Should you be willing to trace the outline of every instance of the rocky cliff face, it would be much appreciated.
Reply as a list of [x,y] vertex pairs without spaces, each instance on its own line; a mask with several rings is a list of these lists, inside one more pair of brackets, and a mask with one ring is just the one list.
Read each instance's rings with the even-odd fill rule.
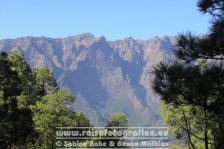
[[173,51],[175,42],[174,38],[168,37],[157,37],[147,40],[136,40],[130,37],[122,40],[112,41],[108,41],[103,37],[96,38],[92,34],[87,33],[65,38],[26,37],[15,39],[10,39],[0,40],[0,51],[8,51],[14,49],[19,50],[23,50],[27,61],[31,67],[46,65],[49,69],[53,70],[60,86],[69,88],[76,96],[76,102],[74,105],[74,110],[78,111],[82,111],[89,116],[93,124],[99,126],[104,124],[111,113],[118,112],[125,112],[128,118],[131,126],[154,126],[162,123],[162,118],[160,114],[160,101],[158,97],[151,88],[151,81],[153,77],[151,72],[154,65],[163,60],[173,59],[172,51]]

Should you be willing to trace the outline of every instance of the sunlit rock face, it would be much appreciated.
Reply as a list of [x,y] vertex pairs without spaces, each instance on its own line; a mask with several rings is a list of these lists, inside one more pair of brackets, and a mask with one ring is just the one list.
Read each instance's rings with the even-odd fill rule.
[[27,61],[31,67],[40,67],[44,65],[46,66],[54,72],[59,86],[67,88],[73,92],[76,97],[76,101],[73,107],[75,111],[82,111],[89,116],[92,123],[97,126],[104,126],[111,113],[122,112],[126,114],[128,118],[130,126],[159,126],[163,125],[162,121],[162,117],[160,113],[160,98],[153,92],[151,82],[153,78],[152,71],[154,66],[161,61],[165,61],[175,59],[172,52],[175,47],[175,38],[171,37],[155,37],[148,40],[136,40],[131,37],[122,40],[108,41],[103,37],[96,37],[89,33],[63,38],[29,37],[0,40],[0,51],[8,51],[13,49],[18,50],[23,50]]

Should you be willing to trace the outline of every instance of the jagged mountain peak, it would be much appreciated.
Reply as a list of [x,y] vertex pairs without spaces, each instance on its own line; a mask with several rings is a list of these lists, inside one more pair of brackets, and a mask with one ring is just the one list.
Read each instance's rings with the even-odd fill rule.
[[66,38],[76,41],[82,41],[83,40],[95,38],[95,36],[91,33],[83,33],[81,34],[80,34],[72,36],[66,37]]

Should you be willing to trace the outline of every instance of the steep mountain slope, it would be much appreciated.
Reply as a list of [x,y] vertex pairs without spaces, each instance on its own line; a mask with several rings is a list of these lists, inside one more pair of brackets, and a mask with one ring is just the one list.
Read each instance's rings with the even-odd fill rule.
[[76,96],[76,102],[74,105],[74,110],[81,111],[90,116],[91,122],[96,126],[104,125],[109,115],[115,112],[125,112],[128,118],[131,126],[149,126],[162,125],[162,118],[160,114],[160,101],[157,95],[154,94],[151,88],[152,70],[153,66],[162,60],[173,59],[172,53],[174,46],[175,39],[168,37],[157,37],[147,40],[136,40],[130,37],[122,40],[112,41],[108,41],[103,37],[96,38],[92,34],[87,33],[65,38],[26,37],[15,39],[6,39],[0,41],[0,51],[8,51],[13,49],[18,50],[23,50],[27,61],[31,67],[45,65],[54,72],[59,85],[70,89]]

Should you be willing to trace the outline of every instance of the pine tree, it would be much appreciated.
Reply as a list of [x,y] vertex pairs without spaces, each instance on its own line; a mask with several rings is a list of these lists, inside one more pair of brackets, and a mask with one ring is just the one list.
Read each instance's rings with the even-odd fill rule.
[[15,70],[13,64],[9,59],[7,54],[5,53],[1,53],[0,58],[0,148],[6,149],[5,148],[19,147],[26,146],[27,142],[33,142],[37,134],[34,130],[34,124],[32,118],[32,113],[30,109],[25,107],[21,108],[18,107],[18,96],[20,96],[23,91],[23,89],[21,85],[22,84],[22,80],[19,75],[19,72]]
[[[202,123],[197,127],[202,127],[203,136],[202,140],[204,143],[204,148],[208,149],[210,144],[216,148],[220,148],[224,145],[222,141],[224,137],[224,127],[223,123],[224,119],[224,66],[224,58],[224,0],[199,0],[198,3],[199,10],[204,13],[208,13],[212,16],[210,32],[203,36],[199,36],[193,35],[189,32],[178,36],[177,41],[177,50],[174,52],[178,60],[172,64],[163,62],[156,66],[154,70],[155,78],[153,84],[154,89],[168,105],[172,104],[178,107],[189,106],[197,110],[194,116],[195,119],[200,115]],[[210,131],[212,134],[212,140],[209,139]],[[181,112],[179,114],[183,116]],[[190,133],[192,137],[192,132],[190,132]]]

